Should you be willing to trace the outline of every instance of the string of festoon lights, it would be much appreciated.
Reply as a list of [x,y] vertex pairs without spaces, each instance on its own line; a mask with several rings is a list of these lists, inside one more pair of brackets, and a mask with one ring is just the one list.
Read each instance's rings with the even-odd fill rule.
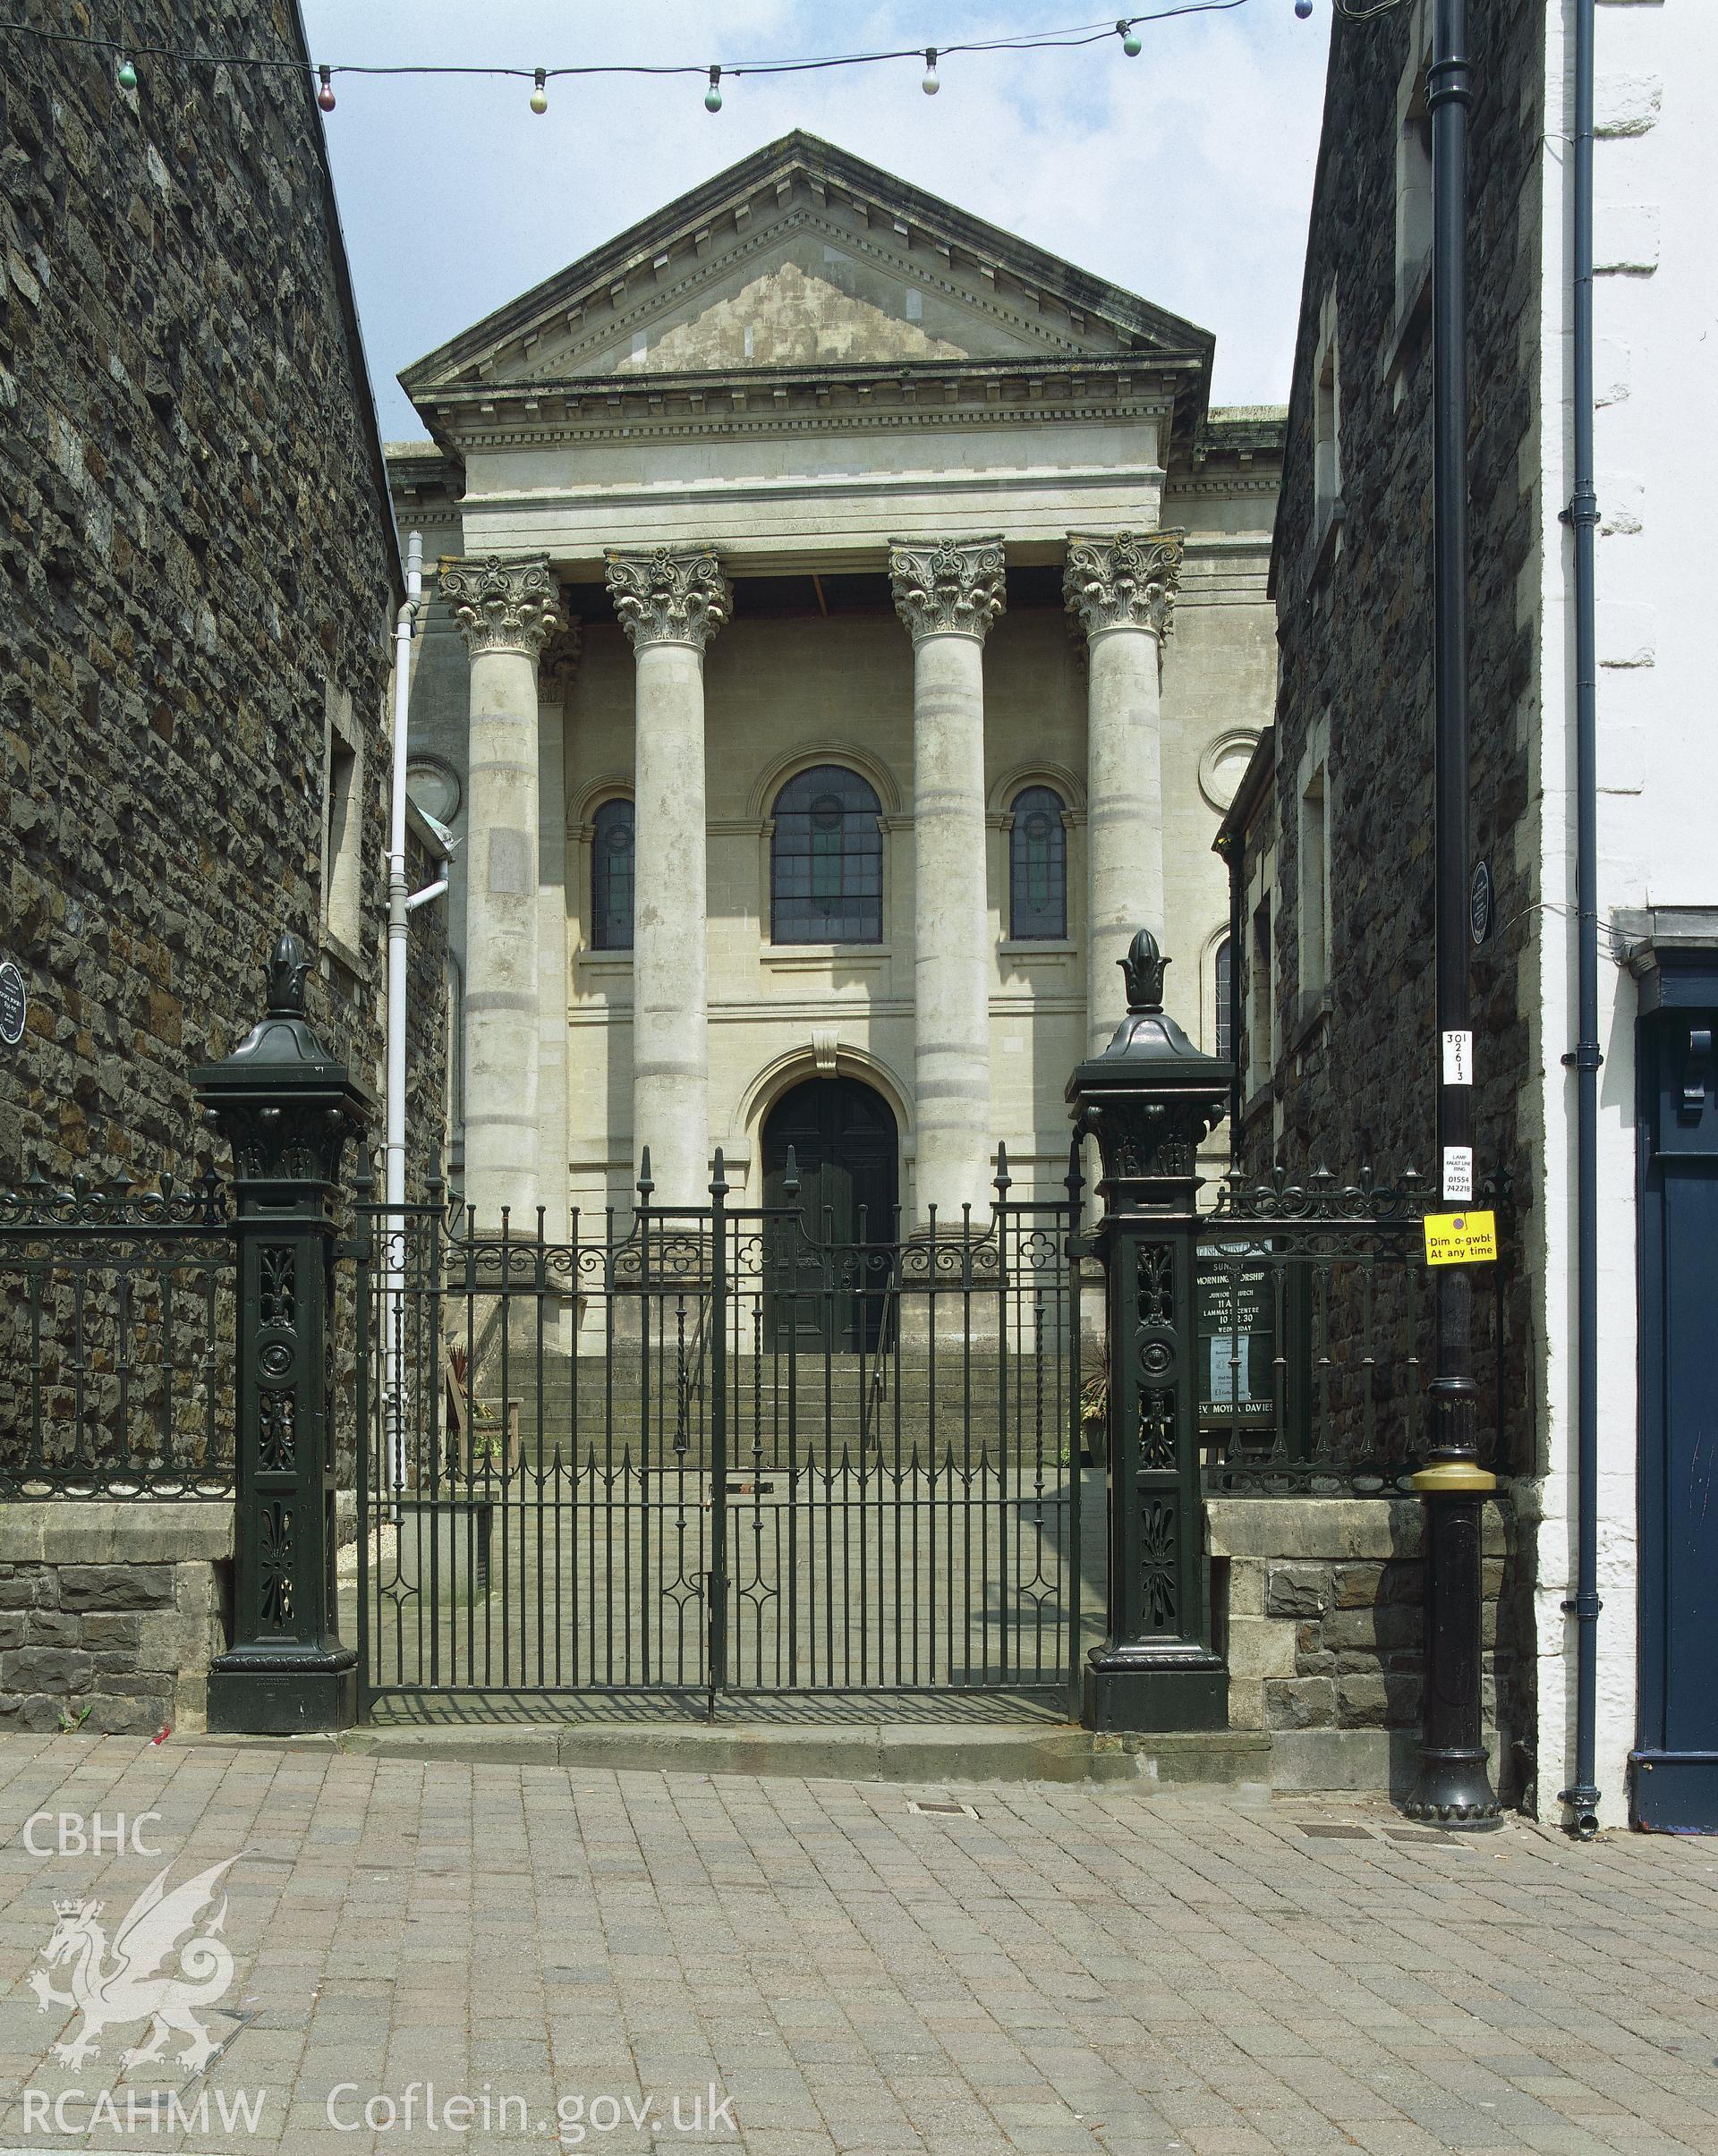
[[[193,67],[309,72],[317,82],[317,102],[325,114],[336,110],[335,76],[514,78],[530,81],[529,107],[541,116],[549,108],[549,84],[556,80],[612,76],[693,77],[706,81],[702,104],[713,115],[724,106],[723,85],[745,79],[923,61],[921,89],[929,97],[940,90],[940,64],[969,55],[1079,48],[1116,39],[1128,58],[1143,51],[1142,28],[1201,14],[1227,12],[1252,4],[1250,0],[1170,0],[1170,4],[1131,16],[1011,36],[860,52],[736,63],[598,63],[527,67],[451,64],[378,64],[302,62],[285,55],[202,51],[138,44],[98,34],[56,30],[22,22],[0,21],[0,31],[111,54],[118,86],[129,92],[140,84],[140,63],[162,62]],[[1353,20],[1400,4],[1400,0],[1372,0],[1369,7],[1351,0],[1331,0],[1336,14]],[[1302,21],[1314,15],[1315,0],[1293,0],[1294,12]]]

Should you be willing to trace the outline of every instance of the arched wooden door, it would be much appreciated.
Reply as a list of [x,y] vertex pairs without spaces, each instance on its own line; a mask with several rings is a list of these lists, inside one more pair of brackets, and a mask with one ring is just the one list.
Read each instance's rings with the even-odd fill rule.
[[766,1120],[762,1136],[765,1204],[773,1208],[788,1202],[784,1188],[787,1154],[792,1148],[800,1182],[796,1201],[804,1222],[804,1241],[829,1254],[823,1262],[808,1258],[800,1237],[789,1229],[770,1237],[779,1278],[769,1303],[770,1345],[785,1347],[790,1332],[804,1345],[855,1354],[878,1346],[890,1266],[885,1252],[896,1241],[898,1185],[898,1132],[894,1114],[880,1094],[859,1080],[816,1078],[805,1081],[780,1098]]

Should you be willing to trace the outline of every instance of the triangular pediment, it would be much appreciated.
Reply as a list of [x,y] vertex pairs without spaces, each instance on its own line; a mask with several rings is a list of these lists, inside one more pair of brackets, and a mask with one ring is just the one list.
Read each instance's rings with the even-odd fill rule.
[[[815,267],[802,264],[790,254],[747,278],[731,295],[716,299],[693,311],[676,310],[647,332],[644,351],[620,358],[616,372],[681,372],[972,357],[970,349],[926,332],[923,325],[923,296],[897,284],[889,295],[859,296],[853,284],[858,265],[827,247],[822,252],[837,259]],[[916,296],[920,320],[909,318],[907,310]]]
[[738,373],[747,369],[992,360],[1015,363],[1150,353],[1209,366],[1209,334],[813,137],[797,132],[735,166],[583,259],[404,371],[401,380],[413,396],[457,385],[556,384],[618,376]]

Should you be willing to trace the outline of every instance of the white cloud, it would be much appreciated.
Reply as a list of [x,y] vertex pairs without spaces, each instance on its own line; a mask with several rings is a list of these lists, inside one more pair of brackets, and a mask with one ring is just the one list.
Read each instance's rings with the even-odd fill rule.
[[[327,131],[385,434],[422,432],[393,378],[399,368],[671,198],[793,127],[801,125],[1217,333],[1216,401],[1280,401],[1287,393],[1321,105],[1326,26],[1295,21],[1288,0],[1255,0],[1230,13],[1143,27],[1144,52],[1129,61],[1113,36],[1078,51],[944,56],[940,96],[921,96],[922,62],[726,82],[724,111],[707,115],[699,76],[555,81],[543,118],[528,112],[529,81],[339,76]],[[476,13],[466,0],[378,0],[356,12],[347,0],[304,0],[313,55],[319,60],[533,66],[608,61],[705,64],[1010,34],[1079,18],[1074,3],[858,4],[835,15],[808,0],[726,0],[718,33],[709,8],[682,1],[598,13],[523,0]]]

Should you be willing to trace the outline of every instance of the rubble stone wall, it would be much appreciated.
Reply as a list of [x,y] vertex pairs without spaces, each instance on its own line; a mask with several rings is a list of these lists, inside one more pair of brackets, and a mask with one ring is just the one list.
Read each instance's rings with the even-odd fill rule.
[[[319,955],[310,1015],[357,1074],[374,1084],[381,1055],[387,694],[398,573],[383,470],[347,289],[310,79],[296,70],[188,68],[145,48],[302,51],[288,0],[142,0],[124,18],[139,52],[136,89],[122,89],[106,50],[0,31],[0,955],[21,970],[30,1006],[24,1043],[0,1050],[0,1173],[186,1173],[213,1157],[184,1078],[190,1065],[226,1054],[260,1010],[260,962],[279,929],[297,930]],[[356,911],[342,937],[327,922],[330,750],[355,755]],[[439,1134],[442,961],[431,961],[412,1063]],[[84,9],[52,0],[30,17],[45,28],[89,30]],[[412,917],[417,946],[441,937],[440,907]]]

